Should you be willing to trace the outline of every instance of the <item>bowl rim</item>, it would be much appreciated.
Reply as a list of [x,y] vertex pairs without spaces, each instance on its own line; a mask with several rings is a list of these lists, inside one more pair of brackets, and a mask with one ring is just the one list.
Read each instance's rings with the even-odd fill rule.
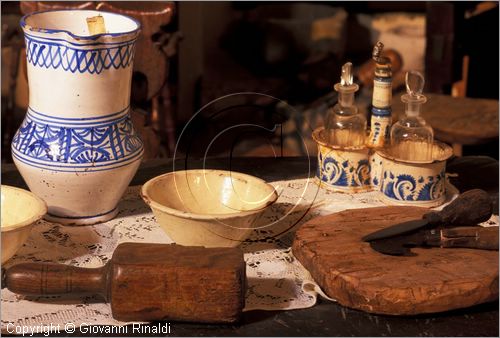
[[44,200],[43,200],[30,191],[20,188],[2,184],[0,187],[1,190],[5,189],[17,191],[33,199],[33,200],[38,206],[38,207],[34,215],[23,221],[9,226],[1,226],[1,232],[7,232],[20,229],[27,226],[31,225],[42,218],[47,212],[47,206]]
[[[278,198],[277,192],[275,188],[264,180],[254,176],[240,172],[214,169],[192,169],[188,170],[180,170],[167,173],[157,176],[147,181],[141,188],[140,194],[142,198],[151,208],[155,208],[161,211],[177,217],[201,220],[205,220],[224,219],[238,217],[242,217],[256,213],[275,203]],[[259,182],[270,188],[272,190],[272,194],[266,203],[258,208],[250,210],[216,214],[208,214],[185,212],[161,204],[150,197],[148,193],[149,188],[159,181],[169,176],[190,173],[204,173],[209,172],[224,173],[234,175],[241,177],[249,178],[255,182]]]

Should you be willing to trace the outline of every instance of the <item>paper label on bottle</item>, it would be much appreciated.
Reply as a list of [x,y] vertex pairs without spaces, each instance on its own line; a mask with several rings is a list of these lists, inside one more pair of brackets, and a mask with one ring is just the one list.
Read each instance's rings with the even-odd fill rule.
[[383,108],[391,106],[392,96],[392,83],[391,79],[386,79],[382,80],[376,78],[374,81],[374,86],[372,100],[372,105],[378,108]]

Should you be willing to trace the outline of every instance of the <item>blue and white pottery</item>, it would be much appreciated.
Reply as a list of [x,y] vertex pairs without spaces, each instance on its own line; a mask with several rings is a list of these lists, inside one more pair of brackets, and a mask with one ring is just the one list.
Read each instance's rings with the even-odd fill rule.
[[318,144],[318,165],[316,174],[321,186],[340,192],[353,193],[375,190],[380,192],[382,200],[388,204],[395,205],[408,205],[426,207],[434,207],[440,205],[445,201],[446,191],[446,180],[445,176],[446,160],[451,157],[453,152],[451,147],[435,140],[433,147],[433,160],[426,162],[414,162],[402,160],[395,157],[390,153],[390,148],[385,148],[381,150],[373,150],[366,146],[345,148],[329,145],[324,142],[321,134],[324,128],[320,127],[313,132],[313,140]]
[[434,207],[444,203],[446,192],[446,179],[445,175],[446,165],[446,160],[452,156],[452,148],[444,143],[435,141],[433,147],[433,160],[426,162],[414,162],[402,160],[392,156],[388,150],[376,152],[383,158],[382,165],[380,190],[383,196],[384,200],[390,204],[405,205],[412,205],[426,207]]
[[370,167],[370,183],[372,186],[374,190],[380,190],[382,173],[383,168],[383,164],[385,160],[378,152],[371,150],[373,151],[370,151],[369,161]]
[[321,184],[336,191],[347,192],[359,192],[372,190],[370,173],[369,154],[369,150],[366,146],[356,147],[339,147],[326,144],[321,136],[324,127],[316,129],[313,133],[313,138],[318,146],[318,166],[316,175]]
[[[91,224],[108,220],[116,215],[118,202],[139,166],[143,153],[143,145],[133,127],[130,116],[130,97],[132,70],[136,40],[140,30],[138,22],[126,16],[105,12],[86,10],[56,10],[29,14],[22,18],[21,23],[25,36],[29,90],[29,106],[25,119],[13,139],[12,150],[14,162],[32,192],[44,199],[48,206],[47,219],[64,224]],[[100,14],[104,19],[106,33],[89,35],[86,19]]]

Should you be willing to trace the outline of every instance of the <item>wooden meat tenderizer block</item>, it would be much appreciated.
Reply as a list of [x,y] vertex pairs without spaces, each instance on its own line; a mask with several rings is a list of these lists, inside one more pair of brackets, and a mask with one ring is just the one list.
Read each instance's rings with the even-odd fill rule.
[[219,248],[187,247],[171,244],[122,243],[116,248],[111,260],[101,268],[82,268],[60,264],[42,263],[21,263],[8,268],[3,276],[5,285],[11,291],[22,295],[41,296],[59,294],[98,294],[111,304],[112,314],[115,319],[123,321],[148,321],[163,320],[217,323],[229,323],[239,320],[245,301],[246,282],[245,265],[242,251],[236,248]]

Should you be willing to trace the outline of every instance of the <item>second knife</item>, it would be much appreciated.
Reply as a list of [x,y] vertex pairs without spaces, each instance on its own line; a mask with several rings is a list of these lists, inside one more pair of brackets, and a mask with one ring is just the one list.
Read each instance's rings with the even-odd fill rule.
[[492,214],[492,202],[487,192],[479,189],[474,189],[465,192],[458,197],[440,211],[433,211],[426,214],[421,219],[404,222],[389,227],[369,234],[363,237],[362,240],[367,242],[407,234],[423,228],[434,228],[439,226],[450,227],[471,226],[488,220]]

